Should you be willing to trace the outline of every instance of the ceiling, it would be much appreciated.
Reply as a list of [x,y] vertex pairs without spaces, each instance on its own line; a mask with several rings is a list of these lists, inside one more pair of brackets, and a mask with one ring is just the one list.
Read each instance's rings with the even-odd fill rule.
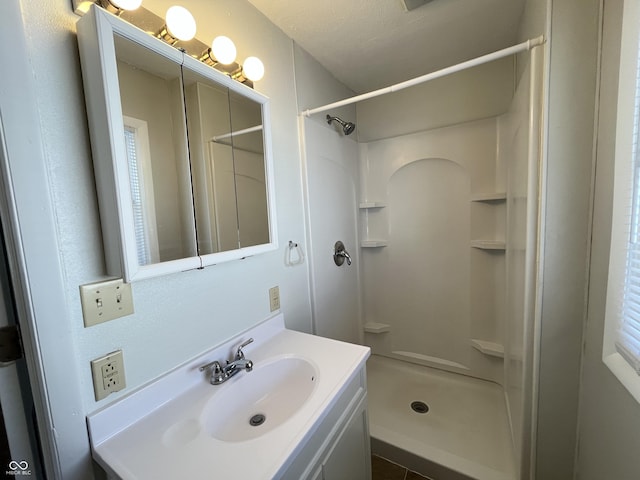
[[332,73],[341,82],[358,94],[395,84],[517,43],[517,31],[525,0],[406,0],[419,7],[405,12],[402,0],[248,0],[252,4]]

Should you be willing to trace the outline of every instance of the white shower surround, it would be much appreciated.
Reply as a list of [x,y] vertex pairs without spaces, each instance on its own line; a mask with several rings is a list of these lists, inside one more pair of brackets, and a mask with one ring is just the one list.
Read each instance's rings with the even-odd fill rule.
[[[330,337],[333,330],[355,320],[362,326],[372,321],[373,328],[364,328],[365,343],[376,353],[492,381],[501,386],[505,401],[499,401],[509,425],[516,466],[525,479],[528,474],[535,403],[533,357],[538,206],[542,48],[531,51],[535,67],[529,70],[529,55],[515,71],[523,73],[511,101],[499,115],[477,116],[478,110],[471,109],[471,118],[481,119],[359,144],[360,171],[334,167],[354,160],[351,140],[325,129],[317,119],[301,119],[306,164],[308,230],[311,246],[312,291],[316,332]],[[342,292],[346,270],[315,267],[326,263],[329,245],[318,245],[313,226],[323,222],[322,234],[331,234],[333,214],[324,204],[323,193],[329,191],[320,179],[330,178],[329,173],[348,176],[349,192],[332,189],[330,194],[342,197],[341,209],[351,218],[348,204],[359,189],[359,202],[350,207],[361,214],[356,239],[362,246],[358,260],[361,283]],[[415,272],[407,275],[408,281],[398,280],[403,270],[414,266],[437,265],[441,257],[454,260],[456,272],[435,272],[436,281],[454,278],[449,291],[430,296],[424,291],[431,273]],[[464,238],[451,241],[430,237],[428,222],[418,227],[410,221],[416,213],[447,227],[446,216],[455,217],[456,229]],[[362,310],[327,308],[327,298],[345,293],[351,297],[362,289]],[[397,241],[399,230],[431,240],[431,245],[418,244],[409,248]],[[497,250],[472,248],[473,239],[492,240]],[[391,99],[377,107],[392,125],[393,114],[387,115]],[[375,437],[377,421],[373,411],[370,420]],[[412,198],[423,186],[425,191],[421,198]],[[443,330],[444,326],[453,324],[454,333]],[[428,334],[419,331],[425,325],[432,329]],[[440,319],[432,312],[448,312]],[[443,95],[452,95],[451,91],[445,85]],[[535,80],[535,88],[529,89],[530,78]],[[429,262],[417,257],[433,256]],[[421,290],[410,286],[422,282]],[[395,275],[390,274],[394,266],[398,267]],[[457,303],[451,309],[447,301]],[[412,313],[412,306],[422,305]],[[406,117],[398,122],[407,125]]]
[[470,237],[489,235],[496,240],[494,214],[490,210],[483,222],[471,221],[472,196],[504,190],[504,182],[497,172],[497,119],[491,118],[463,124],[368,143],[361,147],[361,178],[364,200],[382,202],[388,206],[375,212],[367,212],[366,236],[388,238],[388,246],[381,249],[363,249],[362,272],[364,321],[391,325],[391,332],[379,335],[365,334],[375,353],[497,381],[502,377],[501,364],[494,358],[480,354],[470,344],[472,337],[501,344],[500,332],[503,320],[494,293],[495,263],[501,264],[500,254],[471,251]]

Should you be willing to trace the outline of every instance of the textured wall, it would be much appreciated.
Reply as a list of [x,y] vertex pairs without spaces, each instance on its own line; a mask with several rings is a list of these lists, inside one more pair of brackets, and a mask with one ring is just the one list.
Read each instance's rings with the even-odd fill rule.
[[[65,479],[87,478],[90,465],[84,416],[116,398],[96,403],[93,397],[89,360],[119,348],[123,348],[128,387],[124,393],[143,384],[269,315],[268,288],[280,284],[282,308],[289,326],[306,331],[311,330],[307,264],[289,269],[283,265],[284,247],[289,239],[299,242],[305,249],[301,179],[297,135],[297,116],[291,40],[244,1],[193,2],[192,12],[201,20],[200,34],[204,39],[222,32],[232,36],[242,57],[252,54],[262,57],[267,69],[265,79],[257,83],[256,88],[271,98],[275,165],[278,230],[281,248],[275,252],[194,271],[143,281],[132,285],[136,314],[87,329],[83,327],[78,285],[100,280],[105,274],[103,252],[75,30],[76,18],[69,0],[55,0],[45,4],[23,1],[22,6],[28,52],[27,68],[33,68],[34,88],[24,93],[34,99],[39,111],[40,124],[23,127],[40,129],[42,135],[44,163],[30,165],[33,176],[44,175],[48,191],[19,192],[20,202],[42,202],[52,210],[50,216],[41,216],[40,223],[53,222],[52,235],[30,240],[36,243],[41,242],[40,251],[54,250],[53,267],[42,273],[32,287],[36,303],[36,319],[53,422],[57,431],[59,456]],[[46,304],[37,299],[57,290],[61,291],[60,301]],[[159,0],[146,6],[162,11],[167,7]],[[38,253],[34,249],[27,260],[37,262]],[[36,217],[24,218],[25,227]]]
[[580,402],[581,406],[579,420],[579,448],[577,460],[577,477],[583,480],[616,479],[632,479],[638,477],[640,470],[640,459],[637,454],[637,447],[640,443],[640,406],[602,362],[602,350],[610,241],[615,131],[622,6],[622,1],[605,1],[604,5],[601,76],[601,86],[598,122],[598,139],[593,222],[593,238],[590,271],[590,286]]
[[581,370],[582,342],[585,315],[585,289],[587,278],[586,260],[589,253],[590,203],[593,157],[594,107],[597,77],[599,0],[571,0],[553,3],[551,13],[548,131],[548,147],[545,172],[546,189],[542,214],[544,221],[540,346],[536,478],[547,480],[564,480],[572,478],[575,458],[579,383]]

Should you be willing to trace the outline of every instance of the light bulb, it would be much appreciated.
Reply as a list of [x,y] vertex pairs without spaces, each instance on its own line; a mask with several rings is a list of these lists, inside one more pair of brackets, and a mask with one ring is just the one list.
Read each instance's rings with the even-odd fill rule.
[[246,58],[243,64],[242,68],[245,75],[249,80],[253,81],[257,81],[261,79],[264,75],[264,66],[261,60],[256,57],[251,56]]
[[119,9],[126,10],[136,10],[141,4],[143,0],[108,0],[112,5]]
[[166,13],[166,28],[170,35],[180,40],[185,41],[191,40],[195,36],[196,30],[196,23],[194,18],[190,12],[186,8],[179,6],[171,6]]
[[216,60],[221,64],[228,65],[234,62],[236,57],[236,48],[232,40],[225,36],[218,36],[213,40],[212,45],[212,51],[214,55]]

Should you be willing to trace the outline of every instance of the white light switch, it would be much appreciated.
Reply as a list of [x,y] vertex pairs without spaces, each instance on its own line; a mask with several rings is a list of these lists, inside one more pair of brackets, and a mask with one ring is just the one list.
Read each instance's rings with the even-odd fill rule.
[[122,279],[116,279],[79,286],[85,327],[88,327],[134,313],[131,285],[124,283]]
[[280,299],[279,288],[280,287],[276,286],[269,289],[270,309],[271,312],[275,311],[280,309]]

